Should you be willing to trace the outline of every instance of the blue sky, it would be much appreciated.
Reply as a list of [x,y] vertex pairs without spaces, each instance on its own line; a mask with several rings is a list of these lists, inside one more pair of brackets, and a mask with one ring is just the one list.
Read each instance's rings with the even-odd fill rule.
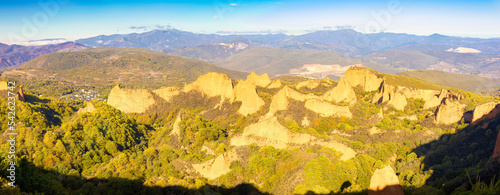
[[427,35],[438,33],[447,35],[488,38],[493,37],[500,37],[500,0],[458,1],[436,0],[432,1],[402,0],[371,1],[363,0],[342,1],[338,0],[318,1],[309,0],[273,1],[250,0],[174,1],[163,0],[147,1],[113,0],[86,1],[80,0],[26,0],[10,1],[0,0],[0,43],[15,43],[33,40],[60,38],[72,40],[100,35],[138,33],[168,26],[178,29],[198,33],[268,33],[303,34],[314,30],[333,29],[340,27],[348,27],[364,33],[385,32],[407,33],[421,35]]

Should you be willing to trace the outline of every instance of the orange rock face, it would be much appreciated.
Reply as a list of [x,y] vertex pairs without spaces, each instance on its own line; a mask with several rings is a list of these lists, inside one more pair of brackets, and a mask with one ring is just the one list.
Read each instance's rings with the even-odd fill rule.
[[487,103],[476,106],[473,112],[472,124],[473,123],[474,124],[479,121],[496,117],[500,112],[500,103],[496,102],[491,102]]
[[369,194],[370,195],[404,195],[404,193],[399,183],[399,181],[393,169],[388,165],[381,169],[377,169],[373,174],[370,181]]

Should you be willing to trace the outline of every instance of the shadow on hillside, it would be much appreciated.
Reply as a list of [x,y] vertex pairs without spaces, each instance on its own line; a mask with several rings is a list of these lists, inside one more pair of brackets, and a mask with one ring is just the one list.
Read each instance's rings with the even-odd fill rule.
[[[170,186],[164,187],[144,185],[144,181],[140,179],[112,178],[107,179],[87,178],[77,176],[73,176],[39,168],[32,163],[25,159],[21,159],[18,163],[18,167],[16,167],[16,185],[20,188],[22,192],[34,193],[55,194],[116,194],[134,195],[141,194],[147,195],[154,194],[165,194],[169,195],[188,194],[220,194],[243,195],[252,195],[269,194],[258,190],[253,184],[243,183],[231,188],[224,187],[224,186],[205,185],[196,189],[192,189],[181,186]],[[379,191],[370,191],[366,190],[354,193],[336,193],[339,194],[395,194],[391,191],[396,188],[402,188],[399,186],[389,186]],[[21,194],[19,191],[8,189],[0,189],[0,192],[4,194]],[[2,172],[2,177],[6,178],[5,172]],[[317,194],[310,191],[305,194]]]
[[499,159],[492,159],[497,137],[500,127],[500,115],[496,117],[484,120],[470,125],[454,134],[443,135],[438,139],[422,145],[418,146],[413,150],[419,157],[423,156],[424,171],[432,169],[432,175],[426,180],[426,184],[442,190],[448,195],[458,188],[470,190],[473,184],[479,181],[489,184],[490,180],[494,179],[498,180],[500,173],[500,166]]
[[[89,179],[82,177],[61,174],[55,171],[45,170],[37,167],[26,159],[23,159],[18,162],[18,167],[16,167],[16,185],[19,186],[22,192],[53,194],[129,194],[133,195],[140,194],[190,194],[232,194],[249,195],[268,194],[259,191],[254,185],[245,183],[236,186],[232,188],[228,188],[219,186],[205,185],[197,189],[191,189],[180,186],[169,186],[165,187],[149,186],[144,185],[144,181],[140,179],[132,180],[134,179],[116,178],[103,179],[93,178]],[[8,194],[19,194],[14,191],[7,191]],[[1,176],[6,179],[6,174]]]

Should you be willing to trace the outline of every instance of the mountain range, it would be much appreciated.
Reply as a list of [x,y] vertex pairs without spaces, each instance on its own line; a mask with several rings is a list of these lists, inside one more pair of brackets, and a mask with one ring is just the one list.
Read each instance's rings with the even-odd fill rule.
[[22,65],[30,60],[42,55],[55,52],[63,52],[76,51],[87,48],[87,47],[81,44],[72,42],[67,42],[59,44],[52,45],[30,46],[12,45],[8,45],[0,43],[0,68],[4,68]]

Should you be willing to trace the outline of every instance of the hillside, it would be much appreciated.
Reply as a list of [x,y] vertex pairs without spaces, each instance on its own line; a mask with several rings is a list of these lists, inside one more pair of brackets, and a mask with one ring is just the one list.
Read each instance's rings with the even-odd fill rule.
[[[25,101],[16,102],[16,146],[18,159],[16,166],[19,188],[0,188],[1,194],[13,194],[42,192],[49,194],[109,194],[230,194],[234,193],[273,194],[356,194],[379,193],[388,190],[398,194],[449,194],[454,193],[499,194],[500,147],[500,99],[426,83],[403,75],[388,75],[363,67],[350,67],[338,82],[327,79],[307,79],[302,77],[282,76],[272,79],[266,74],[258,75],[253,73],[242,79],[233,78],[223,73],[209,72],[181,86],[148,86],[140,89],[117,85],[109,89],[107,101],[69,102],[54,98],[41,98],[25,93]],[[2,130],[0,146],[5,152],[9,150],[7,117],[9,110],[5,99],[0,98],[0,125]],[[157,53],[151,51],[107,49],[111,53],[125,55]],[[7,153],[0,153],[0,166],[8,169]],[[7,172],[0,172],[1,178],[7,178]],[[0,179],[1,185],[7,185],[8,180]],[[5,86],[0,86],[0,90],[10,90]],[[34,67],[46,65],[30,64]]]
[[278,48],[255,47],[231,56],[223,61],[216,63],[216,65],[226,68],[246,72],[255,72],[259,74],[268,73],[269,75],[288,74],[291,69],[299,68],[306,64],[314,64],[333,65],[338,64],[344,66],[358,64],[359,60],[347,58],[338,54],[332,52],[315,50],[278,49]]
[[243,39],[235,39],[227,42],[215,43],[210,43],[197,46],[163,50],[166,53],[170,55],[182,56],[209,62],[214,63],[225,60],[232,55],[242,52],[252,47],[248,41]]
[[24,81],[26,89],[34,93],[46,95],[62,95],[66,92],[89,88],[101,92],[101,95],[106,95],[105,91],[110,89],[114,84],[119,83],[124,86],[135,88],[157,88],[161,86],[179,86],[184,83],[193,81],[200,75],[210,72],[219,72],[226,73],[235,78],[241,78],[245,76],[245,73],[229,70],[215,66],[206,62],[174,56],[167,55],[160,52],[156,52],[146,49],[102,48],[95,48],[72,52],[66,52],[47,54],[34,59],[15,70],[9,71],[2,73],[3,77],[17,80]]
[[432,70],[426,70],[422,71],[408,71],[397,74],[403,75],[417,79],[425,82],[434,84],[442,86],[446,86],[460,89],[477,93],[482,92],[498,92],[500,88],[500,80],[482,77],[476,75],[447,73],[447,72]]
[[76,51],[81,50],[86,48],[84,45],[72,42],[65,43],[51,45],[33,46],[10,45],[2,44],[0,42],[0,68],[15,67],[19,66],[41,55],[56,52],[65,52]]

